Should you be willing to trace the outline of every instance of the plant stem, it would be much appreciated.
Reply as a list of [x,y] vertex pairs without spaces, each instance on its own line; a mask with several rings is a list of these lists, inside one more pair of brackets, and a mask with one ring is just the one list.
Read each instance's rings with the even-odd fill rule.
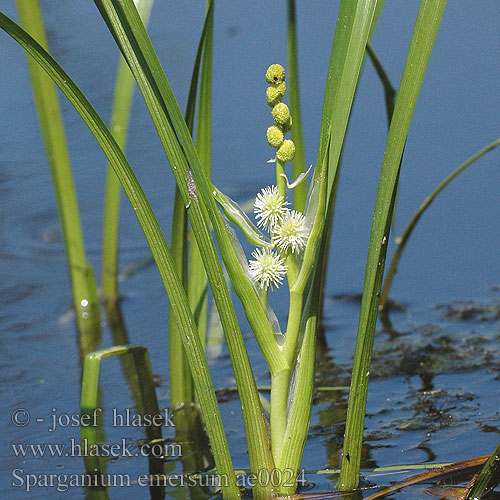
[[299,291],[295,291],[292,289],[290,293],[288,320],[285,338],[285,343],[283,349],[283,353],[289,364],[291,365],[292,363],[299,334],[300,325],[302,316],[303,298],[303,292]]
[[[296,487],[295,483],[308,433],[312,406],[314,385],[316,333],[317,327],[316,315],[312,313],[313,304],[308,312],[309,315],[305,323],[304,339],[301,348],[296,374],[294,393],[289,395],[291,402],[285,434],[276,467],[282,471],[287,470],[294,470],[295,477],[289,479],[288,483],[293,482],[294,486],[281,486],[280,491],[281,496],[294,494]],[[319,290],[317,286],[311,293],[317,296]]]
[[318,246],[321,242],[325,219],[326,200],[327,196],[326,187],[327,183],[326,170],[326,164],[322,161],[319,175],[315,181],[318,184],[313,189],[317,189],[318,203],[313,224],[304,253],[302,262],[299,273],[290,290],[289,319],[283,349],[283,353],[288,363],[291,365],[295,351],[301,322],[304,295],[311,273],[317,264],[318,252]]
[[285,178],[281,175],[285,173],[285,165],[283,162],[276,158],[276,181],[279,194],[281,196],[284,198],[286,197],[286,183]]
[[[101,360],[116,356],[132,356],[135,375],[136,380],[140,381],[139,386],[140,403],[139,412],[143,415],[159,415],[159,410],[148,353],[144,346],[121,345],[112,347],[88,354],[85,359],[82,378],[81,401],[81,416],[92,419],[97,415],[100,408],[99,401],[99,377]],[[82,447],[89,448],[99,445],[99,428],[95,426],[80,426]],[[106,462],[102,457],[89,454],[83,457],[87,474],[103,474]],[[161,426],[146,426],[148,440],[161,439],[162,435]],[[161,473],[161,465],[153,460],[150,464],[155,470],[150,469],[150,473]]]
[[283,370],[271,376],[271,384],[270,407],[271,405],[270,419],[271,448],[275,465],[277,466],[283,445],[287,422],[288,387],[289,383],[290,370]]

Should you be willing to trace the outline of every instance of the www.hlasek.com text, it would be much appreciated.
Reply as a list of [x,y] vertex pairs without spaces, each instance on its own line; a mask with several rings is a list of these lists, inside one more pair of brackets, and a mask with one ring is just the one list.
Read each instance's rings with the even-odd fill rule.
[[106,457],[114,458],[123,457],[145,457],[162,458],[173,457],[178,458],[182,457],[182,448],[180,444],[167,442],[147,443],[138,446],[136,442],[130,439],[122,438],[119,442],[111,443],[102,443],[100,444],[89,442],[85,439],[80,442],[71,437],[68,444],[63,443],[53,444],[46,443],[42,444],[27,444],[21,443],[11,444],[14,455],[19,458],[32,457]]

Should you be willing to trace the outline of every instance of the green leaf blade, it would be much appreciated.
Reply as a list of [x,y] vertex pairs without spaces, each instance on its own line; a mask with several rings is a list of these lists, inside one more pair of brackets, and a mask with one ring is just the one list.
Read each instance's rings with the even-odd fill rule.
[[345,491],[354,488],[358,485],[361,456],[361,450],[371,357],[383,274],[393,207],[398,182],[400,165],[406,139],[420,89],[427,67],[445,6],[447,0],[422,0],[416,22],[399,90],[388,136],[381,170],[370,239],[354,360],[349,399],[342,465],[339,487]]
[[[53,182],[59,218],[67,257],[73,295],[73,299],[77,328],[81,335],[80,339],[81,347],[85,351],[85,338],[96,340],[100,335],[100,324],[99,305],[92,266],[87,261],[82,231],[77,197],[57,92],[53,82],[29,56],[28,65],[42,135]],[[48,45],[38,0],[17,0],[17,8],[21,23],[47,51]]]

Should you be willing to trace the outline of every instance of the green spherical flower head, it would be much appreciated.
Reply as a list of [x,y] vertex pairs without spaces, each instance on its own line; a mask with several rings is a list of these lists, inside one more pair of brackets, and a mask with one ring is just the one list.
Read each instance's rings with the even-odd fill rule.
[[278,91],[282,98],[285,95],[286,91],[286,82],[284,81],[282,82],[276,86],[277,91]]
[[284,139],[284,135],[282,131],[276,126],[272,126],[267,129],[267,139],[268,143],[271,147],[278,148],[283,144]]
[[277,85],[284,81],[285,77],[285,70],[281,65],[277,64],[273,64],[266,70],[266,79],[267,83]]
[[272,107],[276,106],[280,101],[281,103],[282,97],[283,97],[278,88],[279,87],[271,86],[266,89],[266,100],[269,106]]
[[276,155],[276,159],[284,163],[292,161],[294,157],[295,153],[295,146],[292,140],[286,139],[277,151]]
[[284,125],[285,124],[289,121],[290,117],[290,113],[289,109],[287,105],[283,103],[279,103],[273,108],[272,113],[272,115],[276,123],[280,125]]
[[291,130],[292,126],[292,117],[290,116],[289,120],[285,123],[281,125],[280,125],[282,129],[284,134],[288,133]]

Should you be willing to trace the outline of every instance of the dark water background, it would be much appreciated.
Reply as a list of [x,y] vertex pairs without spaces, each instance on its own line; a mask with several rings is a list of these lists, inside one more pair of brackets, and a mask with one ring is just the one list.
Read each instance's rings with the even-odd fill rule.
[[[368,404],[365,467],[428,461],[454,461],[491,452],[499,440],[499,333],[498,312],[500,276],[499,153],[493,151],[446,189],[422,220],[404,254],[391,296],[408,307],[407,312],[393,315],[393,327],[404,334],[394,339],[382,332],[378,336]],[[38,128],[23,51],[5,34],[0,35],[2,62],[0,85],[0,382],[2,396],[2,497],[10,499],[26,498],[27,492],[11,487],[13,468],[27,473],[83,473],[81,458],[15,458],[11,444],[65,443],[80,437],[76,427],[48,432],[50,413],[79,413],[80,376],[69,283],[49,173]],[[395,230],[398,235],[421,200],[457,165],[499,136],[500,85],[498,59],[500,15],[496,1],[449,1],[417,106],[405,152]],[[270,63],[286,61],[285,2],[220,2],[216,7],[213,112],[213,176],[216,186],[241,203],[254,196],[260,188],[272,182],[273,173],[266,161],[272,154],[264,135],[271,118],[264,100],[265,70]],[[365,66],[346,142],[327,287],[326,334],[330,350],[317,363],[322,386],[347,383],[360,304],[350,296],[361,291],[374,200],[386,134],[386,119],[381,86],[369,61]],[[92,2],[41,1],[52,52],[106,120],[109,116],[118,51]],[[338,5],[312,0],[298,5],[299,66],[307,162],[314,164],[327,66]],[[163,380],[157,391],[161,407],[168,406],[167,300],[155,267],[150,267],[122,283],[123,311],[131,341],[149,348],[154,373]],[[192,64],[202,23],[204,2],[157,0],[149,31],[180,105],[184,108]],[[104,156],[69,104],[62,101],[89,259],[99,273],[105,166]],[[136,94],[127,154],[167,234],[173,198],[173,179],[144,105]],[[346,397],[318,395],[303,465],[307,469],[338,466]],[[416,2],[387,1],[373,43],[395,87],[399,81],[418,6]],[[121,228],[121,268],[148,255],[147,246],[130,207],[124,199]],[[247,467],[247,456],[237,400],[229,398],[221,407],[236,467]],[[103,369],[103,399],[107,408],[131,406],[118,361],[110,360]],[[215,387],[224,387],[234,382],[226,350],[212,364]],[[146,459],[119,459],[109,464],[109,473],[146,473]],[[259,384],[267,384],[266,366],[244,325]],[[33,421],[22,429],[11,425],[11,413],[18,407],[29,409]],[[138,487],[109,491],[112,499],[144,498],[148,492]],[[109,441],[141,438],[139,430],[107,429]],[[36,488],[29,498],[53,498],[56,489]],[[2,0],[1,9],[16,19],[14,1]],[[328,477],[313,478],[321,489],[333,486]],[[280,300],[275,308],[283,325],[287,313]],[[104,330],[102,347],[112,345],[108,330]],[[83,498],[83,489],[71,489],[72,498]],[[179,461],[172,461],[173,470],[183,470]]]

